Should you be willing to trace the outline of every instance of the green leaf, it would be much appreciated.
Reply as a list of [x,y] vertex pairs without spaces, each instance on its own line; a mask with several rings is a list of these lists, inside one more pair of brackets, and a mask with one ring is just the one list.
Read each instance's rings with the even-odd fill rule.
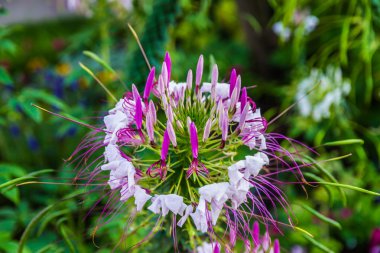
[[15,188],[9,190],[3,191],[2,190],[2,194],[7,198],[13,202],[13,203],[17,205],[20,201],[19,189]]
[[336,221],[332,219],[325,216],[319,212],[312,208],[304,204],[298,204],[307,211],[319,218],[319,219],[336,227],[341,230],[342,228],[339,222]]
[[330,253],[334,253],[334,251],[330,249],[326,246],[319,242],[313,238],[306,235],[303,235],[303,237],[315,246],[325,252]]
[[46,173],[49,173],[55,171],[50,169],[44,169],[46,170],[42,170],[30,173],[24,176],[11,180],[0,185],[0,190],[3,189],[10,187],[16,186],[18,184],[24,182],[28,180],[31,180],[35,178],[35,176]]
[[340,187],[356,191],[371,195],[378,196],[380,196],[380,193],[375,192],[364,189],[359,187],[343,184],[338,183],[324,182],[319,182],[319,184]]
[[2,175],[6,174],[19,177],[25,175],[26,173],[26,171],[21,167],[17,165],[11,164],[0,164],[0,175]]
[[360,144],[360,145],[364,144],[364,141],[361,139],[346,139],[348,140],[343,140],[339,141],[331,142],[324,143],[323,146],[339,146],[343,145]]
[[100,64],[101,65],[106,69],[110,71],[111,72],[116,73],[113,69],[113,68],[97,55],[94,53],[90,51],[84,51],[83,54],[89,57]]
[[45,208],[41,211],[33,218],[24,231],[19,242],[18,253],[22,253],[23,251],[24,246],[31,232],[37,224],[42,218],[45,214],[46,215],[56,204],[57,203],[50,205]]
[[7,72],[3,67],[0,67],[0,84],[5,85],[13,85],[13,81]]
[[27,102],[19,102],[19,104],[21,108],[25,113],[28,116],[36,122],[39,123],[42,121],[42,115],[41,111],[36,108],[32,106],[30,101],[25,101]]
[[[337,179],[327,170],[320,165],[317,161],[312,158],[308,156],[305,156],[305,158],[311,162],[316,169],[317,169],[330,180],[335,183],[338,183]],[[344,192],[340,187],[339,190],[339,191],[342,198],[343,205],[346,206],[347,204],[347,198]]]
[[67,108],[66,104],[56,97],[42,90],[32,89],[28,88],[30,89],[24,89],[20,95],[21,97],[28,98],[25,100],[30,101],[29,105],[29,107],[31,102],[37,101],[41,101],[46,103],[52,106],[58,107],[59,109],[66,110]]
[[63,224],[60,224],[59,228],[62,235],[64,239],[70,250],[70,252],[76,252],[73,242],[69,239],[73,236],[69,236],[69,232],[70,232],[69,228]]

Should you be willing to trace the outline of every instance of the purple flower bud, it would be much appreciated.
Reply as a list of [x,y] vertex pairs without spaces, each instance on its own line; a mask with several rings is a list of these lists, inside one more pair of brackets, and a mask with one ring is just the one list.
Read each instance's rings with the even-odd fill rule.
[[237,93],[238,97],[240,96],[241,86],[241,76],[240,75],[237,77],[236,84],[235,88],[237,89]]
[[153,89],[153,85],[155,74],[155,68],[153,67],[150,72],[147,79],[144,91],[143,98],[146,103],[147,103],[152,87]]
[[170,140],[174,147],[178,146],[177,145],[175,132],[172,124],[170,121],[167,121],[167,130],[169,137]]
[[218,119],[219,121],[219,126],[220,130],[222,128],[222,124],[224,113],[224,106],[222,101],[220,100],[219,100],[217,109],[219,117]]
[[183,130],[184,129],[182,123],[178,120],[176,120],[177,127]]
[[164,82],[163,77],[161,74],[158,79],[158,92],[160,95],[165,94],[165,86]]
[[211,97],[215,99],[216,99],[216,95],[215,93],[216,87],[218,80],[218,68],[216,64],[215,63],[212,70],[211,83]]
[[238,129],[242,129],[241,130],[244,128],[245,120],[246,120],[247,114],[249,110],[249,104],[246,104],[241,113],[240,119],[238,127]]
[[230,109],[234,109],[236,104],[238,100],[238,93],[237,93],[238,91],[236,87],[235,87],[232,93],[231,98]]
[[191,122],[190,127],[190,139],[192,151],[193,157],[195,159],[199,158],[198,157],[198,142],[197,129],[194,123],[195,122]]
[[171,61],[170,56],[168,52],[166,52],[164,61],[166,64],[168,76],[168,79],[166,80],[170,81],[171,73]]
[[[220,249],[219,248],[218,243],[215,243],[215,247],[214,248],[213,253],[220,253]],[[276,253],[276,252],[275,251],[275,253]]]
[[163,86],[166,88],[168,84],[168,71],[166,63],[164,62],[162,65],[161,76],[162,74],[163,82]]
[[204,131],[203,138],[203,142],[204,142],[208,139],[210,132],[212,124],[212,122],[211,118],[207,120]]
[[236,85],[236,70],[234,69],[232,69],[230,77],[230,96],[231,96],[234,89]]
[[275,239],[274,242],[273,249],[273,253],[280,253],[280,244],[278,239]]
[[188,72],[187,77],[187,82],[186,80],[187,85],[187,89],[190,90],[192,89],[192,82],[193,76],[191,68]]
[[152,120],[154,126],[157,120],[156,110],[154,105],[153,101],[151,101],[149,102],[149,106],[148,110],[150,113],[152,117]]
[[228,133],[228,129],[229,123],[228,118],[228,114],[226,110],[224,110],[223,115],[221,131],[222,131],[222,140],[225,141],[226,141]]
[[255,243],[255,246],[258,246],[259,244],[260,229],[258,221],[255,221],[253,227],[252,235],[254,243]]
[[146,128],[149,139],[150,142],[154,142],[154,122],[151,110],[149,110],[146,117]]
[[168,120],[168,121],[173,122],[174,118],[172,108],[170,105],[167,105],[166,112],[166,116]]
[[263,251],[267,251],[269,249],[271,242],[271,240],[268,232],[265,232],[265,233],[262,239],[262,244],[261,242],[262,248],[265,250]]
[[241,105],[240,110],[241,108],[241,112],[242,112],[244,108],[247,103],[247,91],[245,86],[242,90],[241,95],[240,101]]
[[162,145],[161,152],[161,160],[164,161],[165,161],[168,153],[170,142],[170,140],[169,135],[167,129],[164,133]]
[[134,117],[136,125],[138,129],[141,129],[142,125],[142,119],[143,115],[142,108],[142,104],[140,95],[135,85],[133,83],[132,87],[132,91],[134,100],[136,104],[135,107],[135,115]]
[[236,243],[236,239],[237,233],[235,226],[231,226],[230,229],[230,244],[233,248],[234,247]]
[[192,122],[190,118],[191,117],[187,117],[187,122],[186,120],[187,127],[189,131],[189,135],[190,133],[190,126]]
[[196,74],[196,93],[198,93],[200,84],[201,84],[202,77],[203,71],[203,63],[204,65],[203,55],[200,55],[197,65]]

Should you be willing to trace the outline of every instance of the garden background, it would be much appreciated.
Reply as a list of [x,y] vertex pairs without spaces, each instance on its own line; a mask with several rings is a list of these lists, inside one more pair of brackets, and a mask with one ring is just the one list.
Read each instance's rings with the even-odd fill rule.
[[[173,65],[172,80],[185,80],[187,69],[195,67],[199,54],[205,56],[206,76],[210,76],[212,63],[217,63],[222,80],[228,80],[231,69],[236,68],[245,86],[256,86],[248,92],[260,107],[264,117],[271,119],[295,103],[294,107],[277,120],[276,128],[271,130],[283,133],[312,147],[317,147],[320,154],[317,158],[324,170],[340,182],[378,192],[380,188],[380,0],[283,0],[252,1],[236,0],[168,0],[124,1],[120,0],[46,1],[1,0],[0,5],[0,252],[109,252],[117,245],[123,232],[123,214],[97,229],[97,209],[84,219],[98,197],[90,194],[86,199],[69,197],[82,189],[72,183],[76,172],[67,160],[89,129],[39,110],[30,104],[37,104],[51,111],[96,125],[101,122],[100,116],[113,106],[106,93],[89,74],[80,67],[79,62],[88,67],[113,93],[122,95],[134,82],[142,91],[149,70],[128,24],[136,31],[150,63],[159,68],[166,51],[170,52]],[[287,229],[284,236],[277,234],[284,252],[370,252],[380,245],[380,198],[344,189],[346,200],[336,188],[319,186],[308,193],[297,187],[285,188],[288,197],[301,227],[315,236],[312,240],[298,231]],[[142,248],[135,252],[173,252],[172,237],[162,230]],[[149,227],[142,227],[130,235],[115,251],[120,252],[142,239],[149,231]],[[330,159],[348,155],[343,159]],[[21,184],[32,180],[34,184]]]

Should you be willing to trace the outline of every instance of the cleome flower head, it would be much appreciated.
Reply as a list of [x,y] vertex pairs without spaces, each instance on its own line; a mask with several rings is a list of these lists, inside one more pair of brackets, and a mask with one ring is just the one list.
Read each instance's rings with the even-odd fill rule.
[[[288,205],[278,185],[282,182],[275,177],[285,167],[284,171],[291,172],[298,178],[302,178],[299,167],[290,153],[280,146],[278,140],[290,140],[281,135],[266,133],[268,123],[242,85],[241,77],[233,69],[228,83],[219,82],[217,64],[212,67],[211,82],[203,82],[203,55],[199,59],[194,78],[192,70],[188,71],[186,82],[176,82],[171,80],[171,60],[167,53],[160,74],[153,67],[146,81],[145,90],[141,94],[135,86],[120,99],[104,118],[104,129],[96,134],[101,137],[94,137],[80,146],[77,150],[88,150],[82,155],[87,158],[100,148],[104,149],[104,155],[95,160],[91,168],[91,180],[97,178],[107,184],[119,203],[128,203],[134,205],[137,212],[151,212],[171,224],[173,237],[178,229],[188,232],[190,244],[196,252],[232,252],[238,239],[242,243],[248,252],[279,252],[279,244],[276,239],[272,245],[268,232],[260,237],[258,221],[265,225],[267,231],[270,224],[279,231],[278,224],[270,211],[281,206],[288,214]],[[210,242],[204,243],[200,238],[208,235]],[[81,173],[90,168],[88,165]],[[93,166],[100,161],[100,165]]]

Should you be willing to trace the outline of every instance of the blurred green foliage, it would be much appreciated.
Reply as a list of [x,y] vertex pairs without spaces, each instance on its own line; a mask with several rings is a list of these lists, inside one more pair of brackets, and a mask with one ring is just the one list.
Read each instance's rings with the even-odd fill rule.
[[[300,227],[312,234],[314,239],[298,230],[284,229],[285,236],[278,235],[284,250],[300,247],[311,252],[368,252],[373,229],[380,226],[380,198],[328,184],[332,182],[369,189],[376,192],[380,191],[380,76],[379,38],[380,1],[370,0],[337,1],[333,0],[302,1],[292,0],[269,0],[258,3],[268,18],[254,11],[256,3],[228,0],[133,1],[132,9],[124,10],[113,1],[100,0],[89,6],[92,16],[86,17],[79,16],[51,22],[0,26],[0,217],[0,252],[96,252],[123,251],[144,239],[153,228],[145,223],[156,220],[146,212],[136,217],[138,227],[128,226],[128,218],[123,211],[130,207],[124,206],[118,214],[103,224],[97,219],[102,212],[101,206],[96,206],[98,199],[108,193],[105,189],[89,194],[71,184],[77,171],[62,160],[68,158],[88,130],[67,121],[42,112],[30,104],[38,104],[51,111],[96,125],[101,123],[98,117],[109,108],[106,94],[77,63],[82,62],[115,94],[121,94],[134,82],[142,90],[148,69],[135,40],[126,25],[130,23],[138,33],[150,63],[158,68],[166,50],[170,51],[173,64],[172,79],[184,80],[187,68],[193,68],[199,54],[204,54],[207,66],[216,61],[223,80],[228,80],[230,68],[234,67],[242,74],[244,86],[258,85],[250,94],[261,107],[265,117],[271,119],[295,102],[299,84],[314,68],[323,71],[330,65],[340,67],[344,78],[349,79],[351,90],[337,111],[332,110],[330,116],[319,121],[301,115],[297,105],[270,127],[268,131],[278,131],[314,147],[322,155],[307,160],[316,163],[305,171],[305,178],[311,182],[322,182],[321,187],[285,187],[286,192]],[[157,229],[157,233],[138,252],[173,252],[173,244],[169,231]],[[319,20],[314,30],[306,35],[304,26],[294,21],[295,12],[315,16]],[[277,21],[292,30],[288,40],[274,34],[272,28]],[[335,144],[334,140],[360,139],[365,141]],[[257,48],[266,50],[269,57],[255,54]],[[330,159],[348,154],[352,155],[343,159]],[[189,244],[182,241],[179,233],[180,246]],[[287,219],[280,212],[279,219]]]

